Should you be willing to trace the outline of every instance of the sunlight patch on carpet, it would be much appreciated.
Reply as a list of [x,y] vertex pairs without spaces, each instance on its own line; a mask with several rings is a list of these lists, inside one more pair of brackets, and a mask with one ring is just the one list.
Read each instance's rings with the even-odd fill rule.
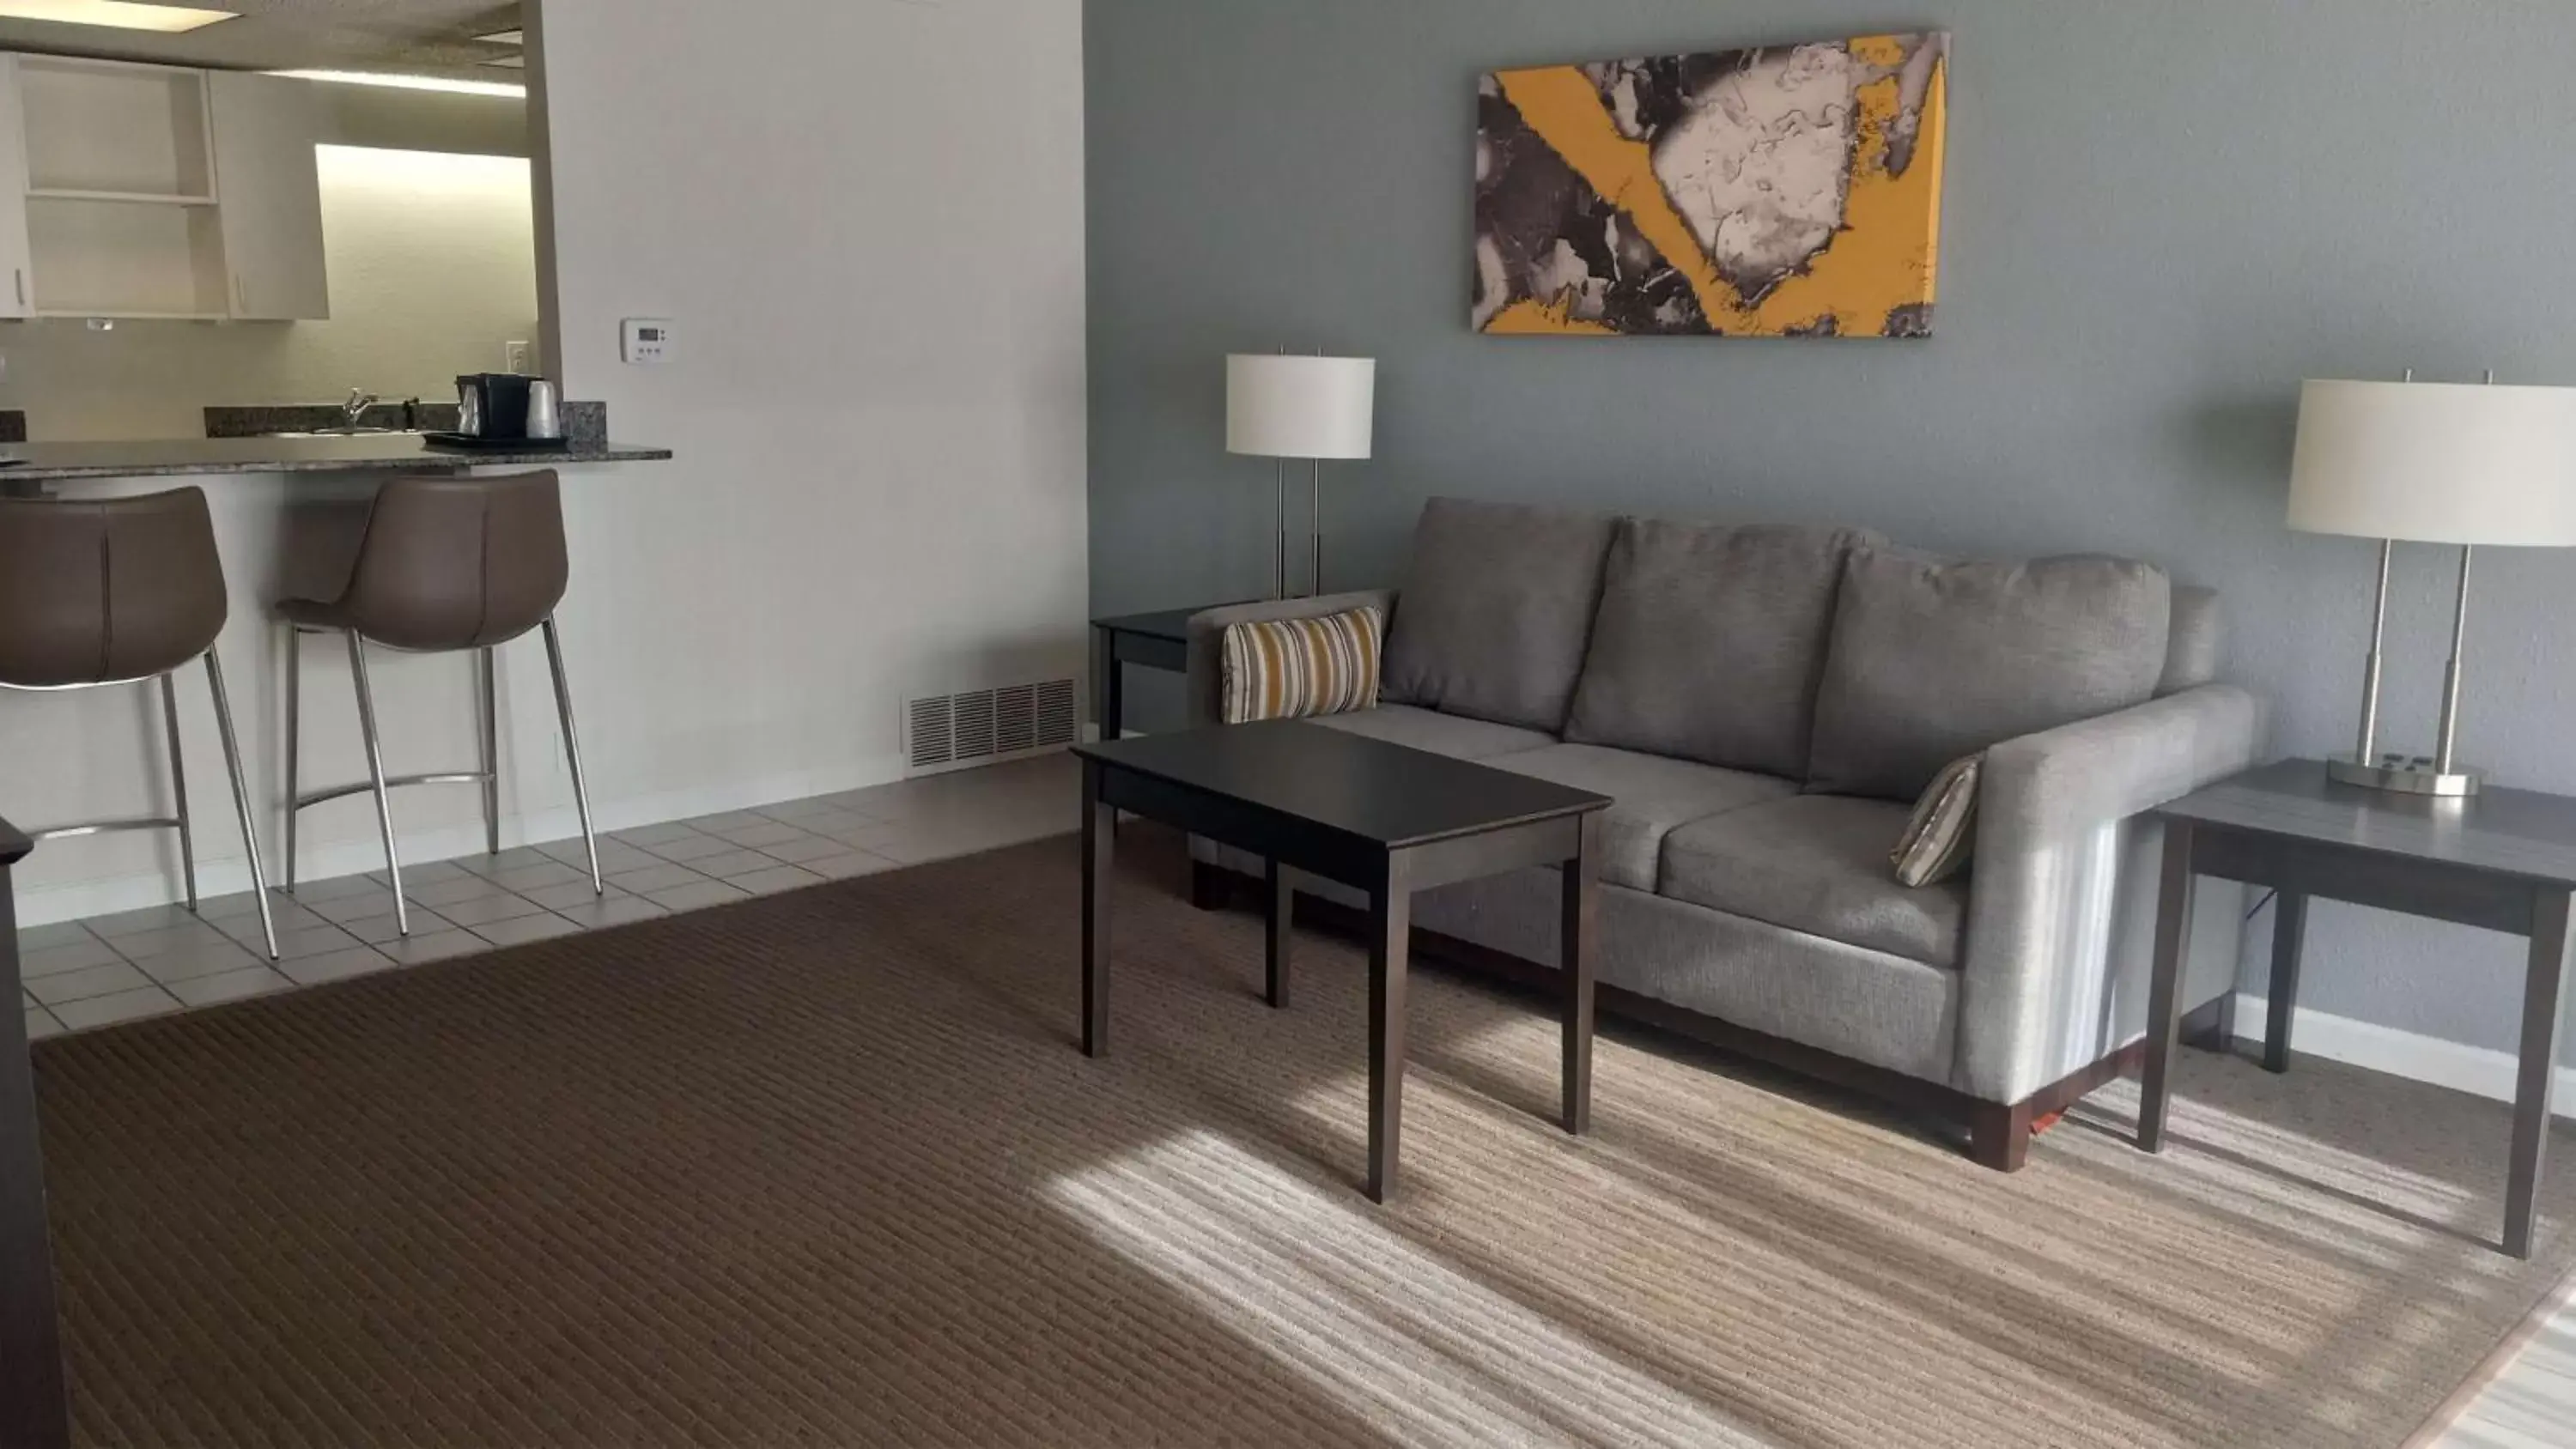
[[1198,1131],[1049,1183],[1045,1190],[1103,1244],[1157,1275],[1399,1443],[1431,1449],[1490,1445],[1611,1443],[1698,1449],[1769,1449],[1769,1445],[1663,1381],[1610,1355],[1536,1311],[1455,1270],[1377,1219],[1377,1210],[1353,1193],[1317,1188],[1214,1133]]

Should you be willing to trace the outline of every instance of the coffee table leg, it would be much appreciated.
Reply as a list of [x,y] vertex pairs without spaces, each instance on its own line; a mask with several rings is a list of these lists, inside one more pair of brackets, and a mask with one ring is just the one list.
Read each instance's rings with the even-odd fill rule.
[[2299,891],[2281,890],[2276,893],[2272,960],[2264,1057],[2264,1067],[2275,1074],[2288,1072],[2292,1014],[2297,993],[2309,897]]
[[1563,990],[1561,1087],[1563,1130],[1578,1135],[1589,1131],[1597,948],[1599,814],[1583,817],[1578,853],[1562,866],[1560,956],[1561,985]]
[[1081,857],[1083,881],[1082,924],[1082,1049],[1087,1056],[1104,1056],[1107,1048],[1111,884],[1114,877],[1115,825],[1116,811],[1102,799],[1102,766],[1087,759],[1083,766],[1083,815],[1081,825]]
[[1406,1060],[1406,1010],[1410,907],[1409,862],[1400,854],[1390,859],[1383,879],[1371,893],[1370,978],[1370,1065],[1367,1196],[1382,1204],[1393,1195],[1398,1180],[1402,1081]]
[[2146,1152],[2160,1152],[2168,1103],[2170,1062],[2176,1051],[2181,1011],[2180,1003],[2193,897],[2192,827],[2187,821],[2166,821],[2153,964],[2147,1056],[2140,1100],[2137,1145]]
[[1272,858],[1265,862],[1266,998],[1273,1009],[1285,1009],[1289,1004],[1289,957],[1293,911],[1293,891],[1286,870],[1278,859]]
[[2552,1085],[2558,1054],[2560,1011],[2569,945],[2570,893],[2562,888],[2541,893],[2536,901],[2530,945],[2518,1069],[2518,1081],[2503,1242],[2506,1253],[2525,1260],[2531,1256],[2536,1224],[2536,1199],[2552,1117]]

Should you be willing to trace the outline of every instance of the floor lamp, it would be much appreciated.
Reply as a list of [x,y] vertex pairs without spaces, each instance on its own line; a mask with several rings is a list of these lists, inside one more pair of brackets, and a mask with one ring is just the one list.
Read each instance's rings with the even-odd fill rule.
[[1286,459],[1311,460],[1309,597],[1322,592],[1321,461],[1369,459],[1372,449],[1375,363],[1374,359],[1318,356],[1239,354],[1227,358],[1227,451],[1234,455],[1276,458],[1272,598],[1288,598],[1288,536]]
[[[2330,777],[2345,783],[2424,795],[2459,797],[2477,793],[2483,774],[2457,763],[2456,744],[2471,566],[2477,545],[2576,547],[2576,389],[2414,383],[2309,380],[2302,392],[2288,521],[2292,529],[2380,540],[2376,601],[2354,754],[2329,760]],[[2396,542],[2452,544],[2461,549],[2457,593],[2434,754],[2378,750],[2380,682],[2391,559]]]

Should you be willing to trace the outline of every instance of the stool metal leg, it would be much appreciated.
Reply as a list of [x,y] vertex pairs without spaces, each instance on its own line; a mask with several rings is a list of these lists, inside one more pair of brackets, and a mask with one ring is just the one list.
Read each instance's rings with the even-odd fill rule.
[[559,714],[563,740],[570,768],[594,895],[604,895],[588,794],[575,723],[573,707],[556,622],[550,615],[542,626]]
[[300,725],[301,629],[290,623],[285,626],[286,640],[285,763],[285,802],[283,887],[290,896],[296,891],[298,872]]
[[159,679],[171,772],[171,783],[176,802],[175,819],[180,848],[187,909],[194,914],[200,906],[190,808],[185,776],[176,690],[175,674],[165,673]]
[[480,762],[483,778],[481,785],[488,854],[500,854],[496,683],[497,661],[495,649],[487,646],[478,650],[481,694],[480,709]]
[[394,896],[398,935],[409,937],[408,915],[390,810],[390,800],[369,677],[366,668],[363,641],[355,630],[345,631],[366,754],[388,868],[388,877]]
[[247,854],[254,896],[257,902],[268,958],[273,962],[280,959],[266,876],[256,835],[254,815],[227,692],[216,651],[210,646],[204,657],[213,704],[239,822]]

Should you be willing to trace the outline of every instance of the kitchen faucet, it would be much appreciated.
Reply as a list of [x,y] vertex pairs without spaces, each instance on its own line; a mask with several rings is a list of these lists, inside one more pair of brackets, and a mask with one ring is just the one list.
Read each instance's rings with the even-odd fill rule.
[[343,405],[344,425],[351,428],[360,426],[363,415],[367,409],[381,401],[379,395],[352,388],[347,402]]

